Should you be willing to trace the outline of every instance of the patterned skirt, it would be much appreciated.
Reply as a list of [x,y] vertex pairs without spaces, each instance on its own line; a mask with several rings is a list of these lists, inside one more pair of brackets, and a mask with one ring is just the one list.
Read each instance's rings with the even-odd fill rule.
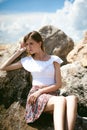
[[[53,95],[57,95],[57,92],[53,92],[55,93],[43,94],[41,94],[37,99],[35,103],[33,104],[26,103],[26,108],[25,119],[27,123],[32,123],[39,118],[42,113],[43,112],[46,105],[48,101],[52,96]],[[33,86],[30,91],[28,95],[29,96],[33,93],[39,89],[39,87],[37,86]]]

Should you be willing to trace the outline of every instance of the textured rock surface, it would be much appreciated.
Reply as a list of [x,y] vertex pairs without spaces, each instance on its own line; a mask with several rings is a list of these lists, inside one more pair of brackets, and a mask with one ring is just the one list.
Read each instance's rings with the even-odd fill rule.
[[67,56],[67,61],[72,63],[72,62],[76,61],[80,61],[83,66],[86,67],[87,67],[87,33],[86,31],[84,38],[81,43],[77,44],[74,48]]
[[[53,125],[53,120],[52,115],[48,114],[45,114],[41,115],[41,116],[37,121],[32,124],[27,125],[24,118],[25,108],[22,106],[21,106],[19,102],[15,102],[7,109],[5,109],[4,106],[0,106],[0,130],[54,130]],[[87,118],[83,118],[78,116],[77,119],[76,123],[75,128],[74,130],[87,130]]]
[[32,124],[26,124],[24,116],[25,110],[26,109],[22,106],[21,106],[19,102],[15,102],[7,109],[6,109],[2,106],[0,106],[0,130],[53,130],[52,115],[46,114],[44,116],[44,114],[40,117],[38,121],[37,121]]
[[65,65],[61,67],[62,78],[63,82],[63,89],[60,90],[61,94],[66,95],[64,96],[68,95],[72,95],[73,94],[77,96],[79,100],[78,107],[78,112],[80,116],[86,116],[87,118],[87,77],[86,72],[87,74],[87,68],[85,68],[79,63],[81,62],[73,62],[75,63]]
[[40,29],[39,31],[41,34],[43,36],[45,49],[48,54],[54,54],[60,57],[64,60],[65,64],[67,62],[66,59],[67,54],[73,49],[74,45],[74,43],[72,39],[66,35],[63,31],[59,29],[54,27],[55,26],[49,26],[51,25],[47,26],[46,26]]

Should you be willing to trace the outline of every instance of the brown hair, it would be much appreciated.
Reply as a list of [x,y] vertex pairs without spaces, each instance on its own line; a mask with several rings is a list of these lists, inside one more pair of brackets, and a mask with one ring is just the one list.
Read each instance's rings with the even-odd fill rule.
[[41,44],[41,48],[44,52],[43,41],[42,37],[39,32],[35,31],[33,31],[31,32],[24,37],[23,41],[24,45],[28,39],[31,38],[35,41],[39,43],[39,42],[43,43]]

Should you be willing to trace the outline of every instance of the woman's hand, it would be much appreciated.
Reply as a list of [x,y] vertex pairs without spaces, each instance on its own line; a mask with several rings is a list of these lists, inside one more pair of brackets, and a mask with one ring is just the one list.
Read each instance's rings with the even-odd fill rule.
[[23,53],[25,50],[26,52],[26,47],[24,47],[17,50],[21,53]]
[[26,45],[25,47],[23,42],[20,42],[19,47],[20,48],[16,51],[21,54],[25,51],[26,51]]
[[41,94],[41,89],[39,89],[39,90],[30,95],[27,100],[28,103],[34,104],[36,100]]
[[26,45],[22,42],[20,42],[20,48],[24,48],[25,46]]

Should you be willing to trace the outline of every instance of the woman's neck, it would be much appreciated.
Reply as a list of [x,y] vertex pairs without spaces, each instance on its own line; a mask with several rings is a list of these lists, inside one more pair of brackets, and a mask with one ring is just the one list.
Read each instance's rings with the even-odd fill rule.
[[45,51],[44,53],[42,50],[42,52],[34,54],[33,57],[35,60],[39,60],[43,61],[47,60],[48,56]]

